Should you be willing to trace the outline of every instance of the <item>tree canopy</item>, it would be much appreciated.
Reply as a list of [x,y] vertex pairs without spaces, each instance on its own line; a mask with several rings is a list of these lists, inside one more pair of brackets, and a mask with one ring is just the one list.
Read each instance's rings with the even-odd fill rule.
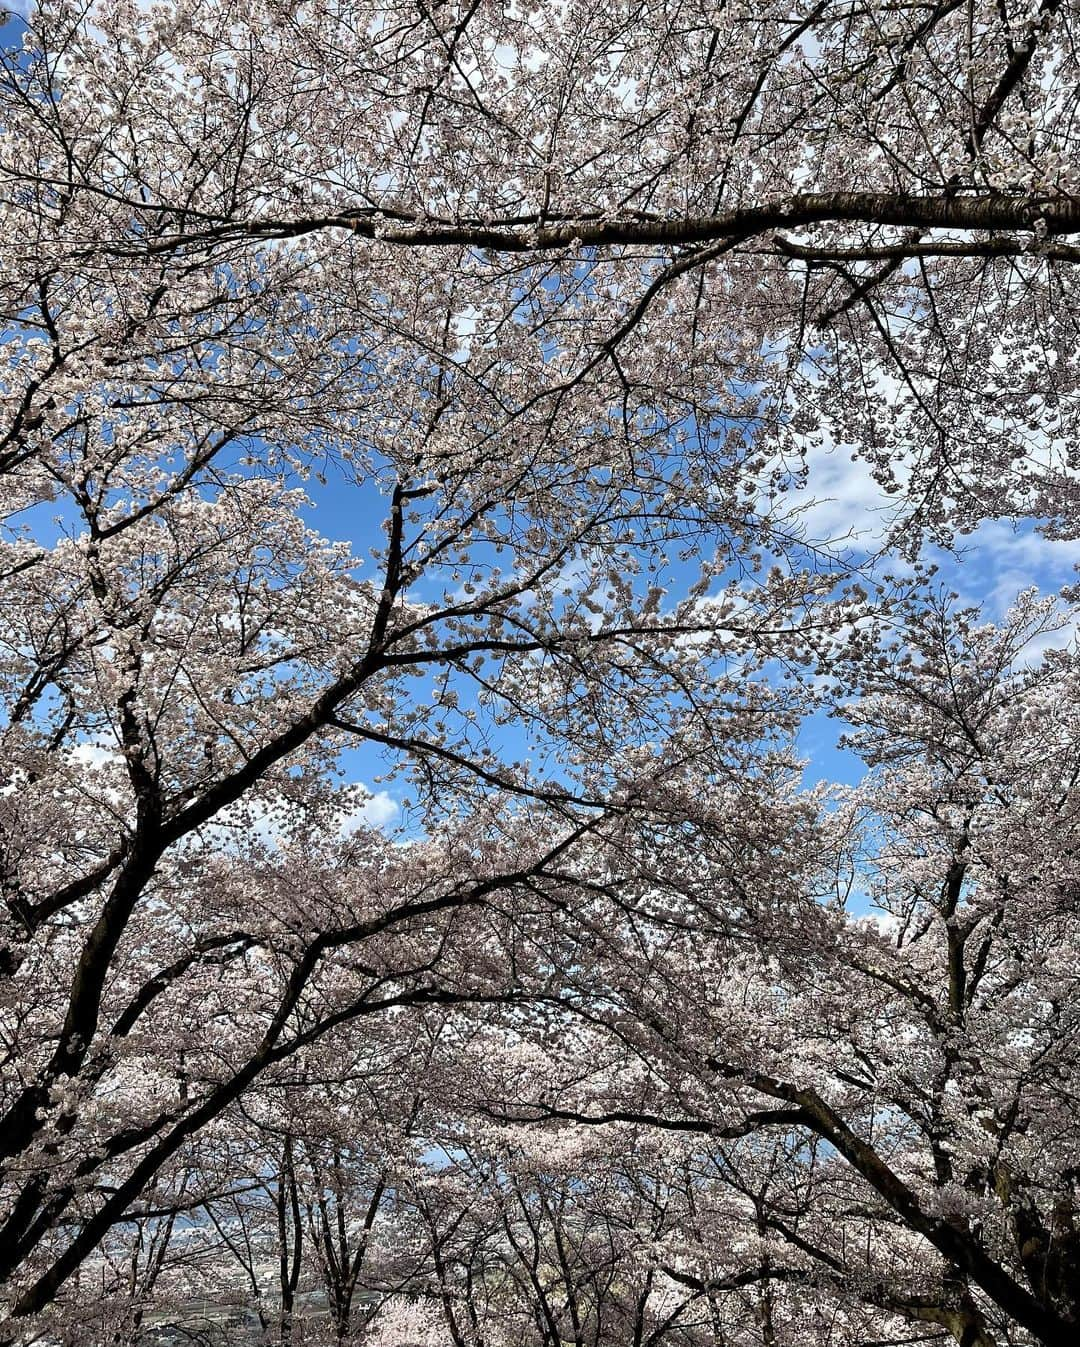
[[[260,1340],[379,1347],[856,1347],[929,1341],[968,1347],[1072,1347],[1080,1327],[1078,1084],[1080,741],[1075,583],[1048,585],[1035,557],[1074,556],[1080,534],[1078,13],[1060,0],[816,0],[640,3],[298,0],[46,0],[0,27],[0,386],[0,1342],[61,1344]],[[1010,530],[1023,560],[992,587],[962,557],[987,529]],[[843,743],[808,765],[804,735],[830,712]]]

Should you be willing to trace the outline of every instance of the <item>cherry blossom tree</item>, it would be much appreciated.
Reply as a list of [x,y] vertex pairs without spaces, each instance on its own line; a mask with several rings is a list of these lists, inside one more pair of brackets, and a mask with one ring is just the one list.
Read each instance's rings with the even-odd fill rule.
[[[669,1266],[665,1291],[721,1315],[703,1334],[782,1344],[811,1303],[848,1339],[909,1319],[972,1343],[1070,1341],[1077,1323],[1071,1135],[1073,659],[1019,667],[1020,646],[1053,619],[1029,598],[1001,631],[934,600],[918,555],[989,518],[1025,519],[1076,536],[1076,14],[1058,1],[615,5],[340,5],[331,0],[192,0],[155,4],[45,2],[5,29],[0,78],[2,384],[0,574],[0,1004],[0,1263],[8,1336],[78,1334],[76,1278],[105,1267],[111,1334],[138,1334],[147,1303],[257,1227],[283,1259],[273,1314],[286,1341],[303,1277],[320,1278],[341,1329],[365,1254],[362,1218],[335,1244],[328,1231],[358,1194],[342,1157],[378,1154],[374,1113],[350,1135],[328,1121],[318,1075],[340,1054],[357,1078],[389,1069],[431,1008],[462,1008],[455,1068],[471,1109],[544,1126],[619,1124],[644,1156],[647,1128],[708,1138],[739,1240]],[[914,580],[852,579],[861,559],[814,522],[815,470],[826,453],[852,455],[882,496],[882,537],[916,565]],[[789,738],[829,677],[860,698],[849,717],[870,768],[864,787],[838,804],[802,788]],[[654,1262],[628,1263],[604,1288],[576,1210],[529,1236],[564,1260],[565,1314],[595,1328]],[[519,1232],[554,1188],[516,1145],[496,1162],[481,1147],[471,1173],[500,1212],[517,1183]],[[365,825],[370,796],[343,764],[356,748],[405,795],[397,838]],[[356,503],[349,543],[322,536],[310,508],[329,493]],[[837,876],[884,915],[875,927],[846,913]],[[626,1198],[610,1167],[598,1180],[611,1221]],[[199,1210],[209,1253],[177,1234]]]
[[619,1340],[644,1345],[718,1342],[757,1318],[740,1293],[758,1283],[754,1271],[744,1268],[732,1279],[715,1278],[709,1255],[697,1240],[715,1235],[708,1218],[701,1218],[711,1196],[691,1146],[670,1147],[644,1132],[627,1126],[606,1131],[482,1130],[476,1138],[459,1138],[451,1161],[417,1185],[414,1207],[432,1253],[426,1286],[418,1277],[413,1286],[440,1306],[446,1337],[458,1347],[513,1341],[535,1347],[594,1347]]
[[581,983],[582,1028],[564,1038],[573,1049],[562,1063],[535,1053],[526,1066],[505,1053],[507,1078],[480,1105],[504,1118],[553,1120],[603,1127],[626,1122],[703,1139],[730,1188],[726,1275],[747,1270],[747,1238],[757,1232],[761,1278],[781,1289],[769,1311],[776,1342],[791,1341],[790,1293],[807,1290],[824,1340],[855,1341],[882,1319],[938,1326],[961,1344],[1068,1343],[1076,1332],[1075,1024],[1077,698],[1075,653],[1038,649],[1070,619],[1051,601],[1027,594],[999,627],[946,597],[921,602],[898,637],[854,639],[844,679],[862,695],[845,710],[870,771],[862,784],[811,820],[802,838],[791,832],[759,878],[746,866],[726,879],[701,842],[686,881],[670,869],[640,915],[658,929],[651,942],[623,940]]
[[[165,263],[147,291],[144,264],[67,266],[41,235],[31,274],[16,265],[5,293],[10,353],[4,556],[4,972],[13,1008],[0,1134],[4,1166],[3,1267],[16,1317],[42,1311],[117,1221],[131,1217],[160,1172],[259,1077],[349,1019],[425,1003],[518,996],[527,958],[484,951],[482,910],[518,901],[533,912],[551,867],[607,820],[650,805],[665,769],[623,755],[650,735],[678,773],[687,757],[718,760],[759,739],[765,702],[784,720],[784,699],[765,689],[732,703],[746,673],[798,634],[831,582],[809,572],[768,577],[752,589],[722,577],[746,521],[708,498],[708,469],[661,492],[662,470],[631,441],[610,461],[611,435],[589,427],[590,467],[565,457],[553,424],[534,453],[492,456],[468,430],[499,411],[486,387],[467,397],[454,369],[456,300],[444,296],[440,355],[392,338],[380,317],[367,337],[353,296],[382,303],[357,275],[339,295],[340,315],[329,327],[312,306],[311,285],[335,293],[320,261],[256,249]],[[53,47],[44,10],[25,50],[7,64],[5,145],[36,156],[42,226],[51,210],[48,137],[24,141],[19,120],[49,106],[74,114],[88,65]],[[383,750],[413,773],[431,843],[401,851],[362,829],[338,840],[363,798],[332,780],[343,746],[355,740]],[[303,524],[296,482],[318,459],[389,508],[373,529],[374,571]],[[671,549],[691,544],[702,552],[698,589],[664,602]],[[511,720],[531,742],[532,766],[492,747]],[[95,44],[119,16],[78,29]],[[26,203],[20,187],[8,201],[12,231]],[[728,665],[706,684],[698,672],[720,658]],[[88,91],[90,120],[105,109]]]

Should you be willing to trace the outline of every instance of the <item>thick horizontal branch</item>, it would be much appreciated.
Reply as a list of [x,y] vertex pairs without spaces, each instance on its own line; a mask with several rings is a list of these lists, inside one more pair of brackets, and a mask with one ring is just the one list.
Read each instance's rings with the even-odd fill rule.
[[758,1268],[749,1269],[717,1278],[703,1279],[673,1265],[663,1265],[662,1271],[672,1280],[688,1288],[704,1294],[712,1294],[740,1289],[762,1282],[773,1280],[796,1281],[807,1281],[810,1277],[805,1269],[765,1264]]
[[613,1110],[596,1113],[587,1113],[577,1110],[556,1108],[543,1103],[525,1103],[526,1115],[488,1109],[474,1104],[479,1111],[503,1122],[518,1123],[534,1123],[540,1120],[568,1121],[589,1126],[624,1124],[654,1128],[661,1130],[708,1135],[715,1140],[731,1140],[743,1138],[762,1128],[778,1126],[788,1128],[811,1125],[811,1121],[801,1108],[762,1110],[750,1114],[737,1126],[723,1125],[704,1119],[672,1117],[635,1110]]
[[[508,253],[526,253],[584,247],[658,246],[663,248],[745,240],[767,233],[841,222],[906,229],[938,229],[979,235],[990,232],[1033,233],[1057,236],[1080,233],[1080,198],[1067,196],[1039,197],[1025,193],[942,193],[930,194],[891,192],[798,193],[772,202],[707,215],[678,218],[630,217],[529,223],[473,220],[453,221],[417,215],[411,219],[367,209],[307,217],[224,220],[141,244],[117,240],[105,250],[141,255],[204,247],[244,239],[287,239],[332,229],[346,230],[359,237],[400,247],[469,247]],[[994,241],[975,237],[966,244],[969,255],[994,255]]]

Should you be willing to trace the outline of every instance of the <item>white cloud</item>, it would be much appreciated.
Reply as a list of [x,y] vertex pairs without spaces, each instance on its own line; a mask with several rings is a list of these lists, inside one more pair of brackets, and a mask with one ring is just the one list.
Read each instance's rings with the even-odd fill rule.
[[884,540],[897,507],[897,498],[888,494],[874,478],[867,463],[861,458],[852,458],[850,449],[830,444],[813,447],[806,456],[809,474],[806,488],[787,497],[787,506],[798,510],[801,524],[810,540],[817,542],[843,542],[864,551],[871,551]]
[[371,792],[368,788],[358,783],[355,788],[361,796],[350,810],[342,816],[338,831],[342,837],[350,836],[361,828],[382,828],[395,821],[399,813],[399,806],[386,791]]

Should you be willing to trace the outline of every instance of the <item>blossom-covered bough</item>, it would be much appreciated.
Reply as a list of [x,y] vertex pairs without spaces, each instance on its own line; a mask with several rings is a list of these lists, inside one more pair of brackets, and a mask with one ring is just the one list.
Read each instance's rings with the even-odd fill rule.
[[[506,1177],[526,1143],[484,1127],[562,1126],[603,1117],[667,1193],[659,1236],[611,1175],[609,1221],[645,1222],[605,1267],[617,1321],[643,1342],[853,1342],[913,1320],[965,1343],[1072,1342],[1077,1326],[1071,1094],[1073,664],[1060,652],[1022,674],[1019,636],[1055,619],[1030,600],[999,638],[937,604],[919,554],[995,518],[1076,537],[1079,225],[1075,11],[1067,4],[954,3],[342,4],[313,0],[47,4],[2,29],[0,208],[3,214],[0,598],[2,998],[0,1248],[9,1338],[88,1333],[86,1280],[128,1289],[127,1334],[215,1250],[246,1284],[283,1258],[275,1333],[287,1341],[305,1275],[324,1287],[344,1342],[362,1239],[341,1215],[347,1274],[298,1229],[330,1230],[313,1188],[303,1218],[296,1156],[395,1155],[358,1222],[399,1221],[416,1258],[371,1289],[435,1302],[457,1347],[495,1340],[503,1281],[520,1327],[530,1279],[498,1241]],[[790,736],[809,708],[859,691],[872,772],[842,809],[800,789]],[[549,1282],[533,1285],[537,1343],[587,1334],[598,1210],[541,1218],[529,1238],[574,1286],[557,1308]],[[815,472],[848,456],[881,498],[872,544],[821,527]],[[343,753],[356,749],[414,794],[397,839],[371,828],[373,797],[342,779]],[[439,1022],[407,1127],[373,1085]],[[895,923],[881,934],[827,904],[846,871]],[[462,1288],[439,1258],[468,1233],[490,1275]],[[558,1186],[525,1158],[522,1220]],[[435,1151],[453,1159],[437,1201],[416,1177]],[[353,1139],[327,1113],[326,1090],[355,1101]],[[481,1176],[483,1219],[450,1212]],[[904,555],[911,574],[888,579],[869,553]],[[246,1215],[251,1179],[282,1218]],[[677,1139],[678,1155],[652,1155],[643,1128]],[[589,1242],[586,1283],[567,1270]]]
[[[804,1287],[823,1315],[851,1317],[851,1333],[866,1333],[866,1308],[946,1330],[959,1342],[1068,1342],[1076,1317],[1076,1135],[1072,1095],[1076,1069],[1076,660],[1059,652],[1027,664],[1022,652],[1059,622],[1051,603],[1028,594],[998,628],[946,602],[921,602],[902,636],[859,651],[844,672],[861,697],[847,708],[855,744],[872,768],[864,782],[809,832],[791,832],[751,886],[745,864],[731,872],[729,829],[678,876],[670,866],[641,903],[640,918],[685,933],[633,947],[625,940],[591,971],[589,1028],[568,1037],[568,1059],[536,1063],[525,1077],[509,1052],[501,1088],[480,1095],[480,1111],[506,1120],[661,1128],[710,1148],[744,1201],[715,1233],[719,1279],[749,1270],[783,1290],[770,1311],[792,1341],[805,1310]],[[875,920],[848,915],[849,904],[869,892],[876,904]],[[752,1253],[738,1241],[754,1225],[765,1239]]]

